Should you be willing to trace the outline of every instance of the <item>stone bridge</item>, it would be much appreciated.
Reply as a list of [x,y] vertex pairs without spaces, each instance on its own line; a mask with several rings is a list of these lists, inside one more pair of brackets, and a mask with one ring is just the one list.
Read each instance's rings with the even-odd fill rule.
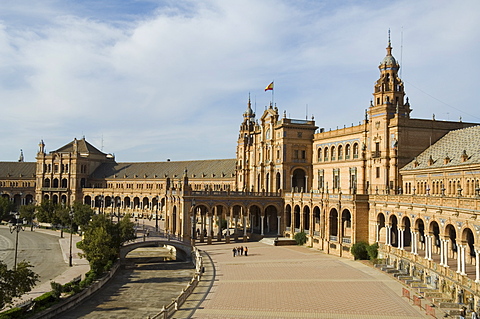
[[128,253],[138,248],[145,247],[166,247],[174,250],[175,254],[176,260],[186,261],[190,261],[192,257],[192,246],[183,242],[165,239],[149,238],[149,240],[143,241],[139,241],[124,245],[120,250],[120,262],[123,263]]

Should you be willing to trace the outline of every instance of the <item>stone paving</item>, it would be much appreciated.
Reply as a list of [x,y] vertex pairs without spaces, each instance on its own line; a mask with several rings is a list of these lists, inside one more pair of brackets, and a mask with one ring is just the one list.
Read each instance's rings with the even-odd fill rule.
[[232,248],[245,243],[219,244],[209,245],[199,244],[198,248],[204,250],[206,272],[195,292],[176,314],[174,318],[294,318],[428,318],[422,310],[414,306],[406,299],[401,297],[402,284],[377,270],[362,263],[327,255],[315,250],[297,246],[289,246],[277,247],[253,242],[246,243],[249,248],[249,256],[232,257]]

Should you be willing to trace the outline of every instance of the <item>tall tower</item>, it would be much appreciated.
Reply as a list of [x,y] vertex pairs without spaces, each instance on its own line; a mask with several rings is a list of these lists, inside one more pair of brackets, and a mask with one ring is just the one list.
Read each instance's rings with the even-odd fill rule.
[[388,43],[386,50],[388,52],[379,65],[380,77],[376,82],[374,86],[373,100],[368,110],[369,121],[368,125],[367,154],[368,166],[369,193],[388,193],[398,188],[398,175],[397,148],[400,126],[409,121],[411,110],[408,101],[404,101],[405,97],[404,84],[398,74],[400,66],[392,54],[392,49],[389,30]]
[[369,111],[370,118],[386,113],[388,119],[393,118],[395,114],[399,114],[399,116],[409,118],[411,110],[408,103],[403,102],[405,94],[403,81],[399,77],[398,73],[400,66],[392,54],[392,48],[390,38],[390,30],[389,32],[388,45],[386,49],[387,53],[383,60],[380,63],[379,67],[380,73],[380,77],[375,84],[373,93],[374,99]]
[[247,107],[247,110],[243,114],[243,121],[240,126],[239,135],[237,143],[237,152],[236,175],[236,181],[237,189],[241,191],[245,191],[249,190],[250,180],[250,169],[251,155],[253,151],[255,123],[255,114],[251,107],[251,101],[249,96]]

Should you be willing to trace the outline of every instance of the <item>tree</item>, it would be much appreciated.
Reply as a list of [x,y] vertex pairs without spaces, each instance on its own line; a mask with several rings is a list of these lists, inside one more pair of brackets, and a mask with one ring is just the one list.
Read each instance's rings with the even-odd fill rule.
[[91,205],[83,204],[80,202],[75,202],[73,205],[74,216],[74,220],[73,221],[77,226],[81,227],[82,230],[86,228],[92,217],[94,212],[90,206]]
[[113,262],[118,258],[121,246],[126,242],[134,238],[134,225],[127,215],[120,223],[116,224],[103,214],[99,215],[94,215],[85,230],[83,236],[83,240],[79,242],[78,247],[83,250],[81,257],[85,257],[89,262],[92,271],[96,273],[101,273],[106,270],[107,266]]
[[58,205],[56,205],[56,207],[54,211],[54,216],[53,223],[61,226],[61,236],[59,237],[63,238],[63,231],[66,225],[72,225],[72,216],[70,216],[71,209],[70,206]]
[[14,203],[7,198],[2,196],[1,198],[0,196],[0,220],[4,220],[6,218],[15,210],[15,206]]
[[20,206],[20,218],[21,218],[27,222],[31,227],[31,231],[33,231],[33,225],[34,227],[33,221],[35,218],[37,206],[33,204],[27,204],[29,205],[24,205]]
[[134,240],[136,237],[134,226],[134,222],[131,221],[130,216],[128,213],[121,221],[117,224],[119,229],[119,246],[121,246],[125,243],[131,240]]
[[8,269],[6,264],[0,261],[0,309],[6,305],[11,303],[14,298],[19,297],[28,292],[33,288],[38,281],[38,275],[29,268],[33,267],[27,262],[23,261],[17,264],[16,270]]
[[40,222],[51,223],[55,222],[54,221],[55,210],[57,205],[53,203],[53,202],[49,200],[46,200],[42,202],[38,208],[37,216],[37,220]]

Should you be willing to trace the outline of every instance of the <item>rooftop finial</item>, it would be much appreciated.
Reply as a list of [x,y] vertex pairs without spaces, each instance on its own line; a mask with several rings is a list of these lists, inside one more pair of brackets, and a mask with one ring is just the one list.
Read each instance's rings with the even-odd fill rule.
[[392,55],[391,53],[392,49],[391,45],[390,32],[390,28],[388,31],[388,45],[386,49],[387,49],[387,56],[391,56]]

